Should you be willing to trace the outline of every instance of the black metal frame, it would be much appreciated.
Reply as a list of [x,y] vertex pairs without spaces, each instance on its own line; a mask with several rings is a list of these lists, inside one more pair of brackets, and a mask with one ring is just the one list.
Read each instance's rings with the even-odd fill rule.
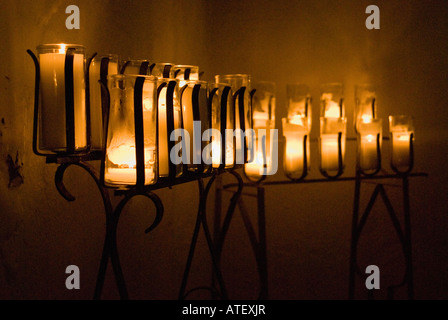
[[[355,286],[356,276],[361,277],[365,281],[366,275],[359,267],[357,263],[357,258],[358,254],[357,247],[363,228],[366,223],[370,213],[379,195],[384,203],[396,233],[400,241],[405,260],[406,270],[403,279],[399,284],[387,287],[387,295],[388,299],[393,299],[395,291],[398,288],[407,285],[407,293],[408,299],[414,299],[413,273],[411,235],[410,207],[409,188],[409,177],[426,176],[428,174],[418,173],[403,175],[395,175],[389,178],[401,179],[401,185],[403,196],[403,205],[404,225],[402,228],[396,213],[388,196],[383,183],[377,184],[362,215],[360,217],[360,205],[361,183],[365,178],[361,177],[359,170],[355,178],[355,186],[353,210],[350,256],[349,285],[349,299],[355,299]],[[373,290],[368,290],[368,298],[373,300]],[[380,175],[374,179],[386,178]]]
[[[211,292],[214,299],[219,298],[227,300],[228,296],[220,266],[220,262],[223,245],[234,212],[238,201],[241,195],[243,186],[243,181],[241,177],[235,170],[242,167],[234,164],[231,168],[226,168],[226,136],[225,131],[227,127],[227,108],[229,100],[234,103],[237,98],[235,94],[230,96],[231,90],[231,86],[225,86],[221,94],[220,107],[220,132],[225,134],[221,134],[221,162],[218,168],[213,168],[211,173],[206,173],[205,176],[212,176],[205,187],[201,177],[198,181],[200,200],[198,211],[187,260],[182,280],[178,298],[181,300],[185,299],[192,293],[199,290],[206,290]],[[221,175],[227,172],[236,177],[238,184],[238,189],[230,202],[222,228],[216,226],[216,219],[215,221],[213,238],[207,220],[207,199],[213,184],[217,180],[219,180]],[[205,235],[212,262],[212,286],[199,286],[186,291],[192,263],[201,225]],[[209,110],[213,110],[211,104],[218,88],[213,88],[209,95]],[[236,147],[234,138],[234,161],[236,161]],[[231,103],[230,108],[235,106]],[[216,288],[216,281],[219,288]]]
[[[265,186],[301,183],[355,181],[355,185],[350,256],[349,291],[349,298],[354,299],[356,275],[365,277],[357,264],[357,246],[361,233],[378,195],[382,198],[402,246],[406,262],[406,271],[402,282],[388,288],[388,298],[393,298],[395,290],[399,287],[407,285],[407,292],[410,299],[414,298],[411,235],[409,186],[409,177],[428,176],[424,173],[411,173],[413,166],[413,133],[410,138],[410,165],[404,172],[392,165],[395,175],[375,175],[381,170],[380,135],[377,136],[377,152],[379,167],[373,174],[360,171],[358,163],[355,177],[345,177],[337,179],[343,172],[341,144],[342,132],[338,137],[338,152],[339,170],[335,176],[330,176],[325,170],[320,172],[328,179],[314,179],[304,180],[307,170],[306,147],[307,137],[304,138],[304,172],[301,178],[287,181],[264,181],[266,175],[261,179],[245,184],[240,176],[235,170],[242,167],[237,165],[230,169],[225,169],[225,133],[222,137],[221,151],[222,163],[218,169],[196,172],[184,171],[181,176],[177,176],[176,165],[169,163],[169,177],[158,181],[153,185],[145,186],[143,142],[143,131],[141,102],[143,82],[143,77],[136,77],[135,111],[137,183],[128,190],[115,190],[115,196],[125,196],[113,209],[108,190],[104,185],[104,151],[100,175],[86,162],[99,159],[96,153],[88,153],[90,145],[90,127],[87,123],[87,150],[79,152],[74,149],[73,78],[73,51],[68,47],[66,56],[65,73],[66,96],[67,152],[52,154],[41,153],[38,149],[39,90],[40,72],[39,62],[31,50],[26,50],[35,63],[36,73],[33,131],[33,150],[36,155],[46,156],[46,162],[58,164],[55,176],[55,184],[58,191],[67,201],[74,201],[75,197],[68,191],[63,182],[63,177],[69,166],[74,165],[86,170],[95,182],[101,194],[106,216],[106,234],[93,298],[100,300],[109,259],[110,258],[120,298],[125,299],[129,298],[119,258],[117,244],[117,229],[120,216],[127,203],[134,197],[143,196],[151,200],[156,207],[155,221],[144,231],[147,233],[155,229],[162,220],[164,209],[161,199],[151,191],[197,180],[200,200],[195,226],[178,299],[184,299],[195,290],[210,290],[214,298],[228,299],[228,293],[226,289],[220,266],[222,252],[226,237],[237,205],[238,205],[256,260],[260,283],[259,299],[268,299],[268,283],[265,214]],[[213,265],[212,286],[197,287],[185,292],[197,241],[201,226],[205,234]],[[360,205],[361,181],[371,179],[402,179],[404,215],[404,229],[400,224],[383,184],[377,184],[360,219],[359,211]],[[258,238],[241,197],[245,186],[256,188],[256,194],[244,194],[257,197],[258,227]],[[217,180],[215,213],[213,238],[207,220],[207,198],[213,185]],[[235,194],[232,197],[224,219],[221,224],[221,212],[222,192],[233,187],[238,189],[229,191]],[[227,115],[227,101],[230,87],[226,87],[225,100],[221,100],[221,132],[225,132]],[[102,90],[103,112],[108,113],[109,97],[105,80],[101,77]],[[240,128],[245,130],[244,100],[240,97],[238,106],[232,105],[240,116]],[[169,134],[174,128],[173,101],[167,107],[167,128]],[[236,178],[237,183],[222,186],[221,176],[226,171]],[[171,81],[166,84],[170,92],[167,101],[172,100],[176,81]],[[89,91],[87,87],[86,98],[86,116],[90,117]],[[244,94],[245,88],[241,88],[231,97],[234,104],[238,95]],[[247,160],[246,136],[242,141],[245,163]],[[90,65],[94,55],[87,61],[87,76]],[[195,120],[200,117],[197,109],[194,113]],[[205,187],[203,178],[211,177]],[[168,141],[169,151],[175,142]],[[369,290],[369,297],[373,299],[373,293]],[[193,102],[193,108],[198,108],[198,104]],[[108,120],[106,116],[105,127],[106,132]],[[211,98],[216,91],[211,91]],[[266,158],[263,164],[266,168]]]
[[32,144],[34,153],[39,156],[49,156],[56,155],[63,156],[80,155],[89,153],[90,149],[90,136],[91,132],[90,125],[90,110],[89,87],[88,78],[91,61],[96,56],[96,52],[87,60],[85,73],[86,85],[85,103],[86,121],[86,148],[76,150],[75,146],[74,103],[74,92],[73,69],[74,53],[75,49],[68,47],[66,50],[64,69],[65,85],[65,115],[66,121],[66,151],[62,152],[52,152],[44,153],[40,151],[38,147],[39,125],[40,77],[40,64],[35,54],[29,49],[27,51],[34,63],[35,67],[35,80],[33,126],[33,140]]
[[[359,218],[362,175],[372,178],[381,170],[381,158],[379,134],[377,135],[377,154],[379,167],[373,173],[367,174],[359,168],[359,151],[357,161],[358,159],[355,181],[352,227],[351,238],[350,261],[349,284],[349,299],[355,299],[355,281],[357,275],[365,280],[366,276],[360,269],[357,263],[357,247],[361,233],[379,194],[386,208],[402,247],[402,251],[405,259],[406,270],[402,280],[399,284],[387,287],[387,295],[388,299],[393,299],[395,291],[398,288],[407,285],[407,293],[408,299],[414,299],[412,252],[411,229],[409,187],[409,177],[420,175],[427,176],[426,174],[411,174],[414,163],[413,138],[413,134],[410,135],[410,165],[405,171],[401,171],[393,165],[393,153],[392,151],[391,167],[396,174],[395,179],[401,179],[401,183],[403,203],[404,226],[402,227],[390,200],[382,183],[377,184],[361,217]],[[368,296],[369,299],[373,299],[373,291],[369,289]],[[374,113],[374,102],[371,109]],[[376,177],[380,179],[381,175]]]
[[[427,177],[427,173],[411,173],[414,164],[413,139],[413,133],[410,138],[410,165],[405,171],[401,171],[391,163],[391,167],[396,174],[377,174],[381,169],[380,134],[377,138],[377,154],[379,167],[373,173],[365,173],[360,169],[359,160],[359,151],[357,158],[357,168],[355,177],[347,177],[327,179],[317,179],[282,181],[268,181],[261,184],[251,181],[243,186],[257,188],[257,208],[259,220],[259,240],[258,243],[243,204],[243,199],[239,200],[240,211],[255,254],[260,278],[260,297],[267,297],[267,269],[264,219],[265,215],[264,187],[268,185],[280,185],[300,183],[321,183],[349,181],[355,181],[352,223],[349,270],[349,299],[355,299],[355,281],[357,276],[366,279],[366,275],[357,264],[358,253],[357,248],[361,233],[378,196],[383,200],[395,231],[399,239],[405,259],[406,270],[402,280],[399,284],[388,287],[387,295],[388,299],[393,299],[396,289],[407,285],[407,295],[410,300],[414,298],[411,230],[409,185],[409,177]],[[360,219],[360,205],[361,185],[362,181],[382,180],[380,179],[400,179],[403,196],[403,206],[404,226],[401,225],[386,191],[384,182],[377,184]],[[368,290],[368,298],[373,299],[373,290]],[[234,184],[228,184],[223,189],[237,186]],[[255,196],[250,194],[242,194],[248,196]],[[217,202],[222,198],[217,197]]]
[[[55,175],[55,185],[61,196],[68,201],[74,201],[75,197],[68,191],[63,182],[63,178],[66,171],[72,165],[79,167],[87,171],[96,184],[101,194],[106,216],[106,233],[93,298],[101,299],[109,258],[111,262],[118,291],[121,299],[128,299],[129,297],[120,262],[117,245],[117,230],[120,215],[128,202],[134,197],[143,196],[151,200],[155,206],[156,212],[154,222],[144,231],[147,233],[155,229],[162,220],[164,210],[162,201],[153,191],[159,189],[198,180],[200,202],[198,212],[198,226],[202,225],[209,241],[209,248],[215,265],[216,275],[221,285],[222,297],[227,296],[215,253],[215,248],[212,242],[207,226],[205,214],[207,197],[216,175],[229,171],[236,177],[240,176],[232,170],[240,167],[236,166],[230,169],[225,169],[225,163],[222,168],[216,169],[201,170],[197,172],[185,171],[178,177],[177,168],[175,164],[169,163],[169,177],[160,179],[153,185],[145,185],[143,144],[142,99],[143,77],[136,77],[136,91],[134,97],[134,116],[136,132],[136,161],[137,181],[135,186],[130,186],[126,189],[118,189],[113,192],[115,196],[125,196],[114,209],[111,203],[109,192],[110,187],[104,186],[105,152],[92,152],[88,149],[84,152],[75,152],[74,147],[73,135],[74,125],[73,112],[67,112],[67,138],[68,148],[67,152],[46,154],[39,151],[37,142],[38,136],[40,68],[38,60],[31,50],[26,50],[34,61],[36,70],[33,133],[33,150],[36,155],[46,156],[46,163],[58,164]],[[174,128],[173,99],[176,81],[169,81],[158,87],[157,99],[162,88],[167,85],[167,130],[169,134]],[[106,146],[109,113],[110,96],[105,77],[101,75],[100,80],[104,127],[104,146]],[[70,95],[70,89],[73,85],[73,72],[69,71],[74,61],[69,47],[66,61],[66,83],[68,95],[66,95],[66,109],[73,109],[73,88]],[[199,103],[195,96],[198,92],[196,86],[193,98],[194,120],[200,118]],[[102,158],[99,175],[88,162],[97,159]],[[89,121],[90,113],[89,92],[87,87],[86,96],[86,116]],[[96,53],[88,61],[86,78],[88,87],[89,66]],[[229,87],[225,96],[224,115],[226,111]],[[90,140],[90,121],[87,125],[87,139]],[[205,177],[211,177],[205,189],[203,181]],[[168,146],[172,148],[175,142],[168,140]],[[106,63],[102,61],[100,69],[105,69]],[[225,161],[225,146],[223,142],[222,149]],[[157,122],[157,136],[156,140],[158,145],[158,119]],[[192,241],[192,249],[194,253],[195,241]],[[232,209],[230,211],[234,210],[236,204],[231,204]],[[143,64],[141,69],[150,67]],[[206,165],[202,163],[198,168],[202,168]],[[195,235],[200,230],[195,229]]]

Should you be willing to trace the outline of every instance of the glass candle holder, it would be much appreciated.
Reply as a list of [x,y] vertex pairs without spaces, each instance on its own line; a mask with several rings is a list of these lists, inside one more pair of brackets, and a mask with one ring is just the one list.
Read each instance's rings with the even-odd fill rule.
[[373,85],[369,84],[363,84],[355,86],[355,114],[354,118],[355,122],[355,131],[358,132],[360,123],[368,123],[372,122],[372,120],[377,118],[377,113],[376,94]]
[[[332,177],[336,177],[342,174],[344,167],[346,132],[346,118],[328,118],[322,117],[320,120],[321,129],[320,136],[320,151],[321,161],[320,168],[324,176]],[[329,172],[335,173],[333,175]]]
[[186,81],[191,80],[199,80],[199,68],[198,66],[188,65],[174,65],[171,69],[171,77],[174,78],[179,79],[179,87],[182,88],[186,83]]
[[285,138],[285,143],[283,159],[283,166],[285,174],[290,180],[300,180],[306,177],[310,167],[310,146],[309,139],[310,127],[307,119],[303,118],[299,123],[297,116],[292,119],[282,118],[282,123],[283,135]]
[[381,168],[381,156],[382,134],[382,119],[371,119],[370,122],[365,122],[361,121],[358,126],[358,168],[363,173],[367,175],[372,175],[377,173]]
[[89,148],[86,100],[86,70],[85,47],[75,44],[46,44],[37,46],[39,70],[39,93],[41,102],[38,111],[38,129],[34,131],[38,136],[36,144],[35,152],[43,152],[47,154],[56,153],[71,154],[85,151]]
[[157,153],[157,78],[150,76],[128,75],[118,75],[108,76],[110,99],[110,107],[108,119],[105,156],[101,170],[102,180],[106,186],[122,188],[130,186],[136,186],[150,185],[156,183],[158,174]]
[[245,175],[251,180],[273,174],[273,171],[277,171],[278,156],[273,159],[274,148],[279,149],[273,144],[277,142],[275,138],[276,134],[275,129],[275,108],[276,104],[275,87],[275,82],[260,81],[255,86],[255,88],[252,92],[252,122],[255,135],[254,152],[254,156],[251,161],[245,164],[244,171]]
[[321,117],[330,118],[341,118],[345,117],[345,112],[343,94],[343,88],[342,84],[338,83],[333,83],[329,84],[325,84],[321,86]]
[[144,59],[137,59],[135,60],[128,60],[123,62],[121,68],[120,73],[123,74],[146,75],[150,75],[152,66],[148,60]]
[[215,83],[226,83],[231,86],[233,94],[233,103],[235,110],[235,126],[236,148],[236,164],[243,164],[252,161],[253,155],[254,157],[253,147],[255,140],[255,136],[252,127],[252,117],[250,93],[250,75],[244,74],[229,74],[225,75],[215,75]]
[[389,118],[389,131],[390,129],[392,144],[391,142],[392,150],[391,165],[392,169],[398,173],[407,173],[411,171],[413,166],[413,150],[414,128],[413,119],[411,116],[403,115],[391,115]]
[[172,68],[174,67],[174,63],[155,63],[151,68],[151,75],[152,75],[158,78],[173,79],[174,79]]
[[184,80],[185,84],[181,89],[180,98],[182,109],[183,128],[185,131],[185,157],[188,171],[203,172],[209,169],[209,165],[202,160],[202,151],[208,146],[208,141],[202,141],[203,133],[210,128],[210,116],[208,106],[208,85],[206,81],[192,80]]
[[[311,130],[311,121],[312,117],[311,110],[311,99],[310,90],[308,86],[303,84],[287,84],[287,108],[288,114],[287,118],[289,123],[303,126],[307,126]],[[308,122],[305,125],[304,121]]]
[[322,86],[321,103],[320,132],[320,170],[323,175],[328,178],[336,178],[343,173],[344,165],[346,137],[346,122],[343,95],[343,88],[341,84],[326,84]]
[[174,178],[179,176],[183,173],[182,162],[182,149],[185,145],[180,135],[176,135],[177,130],[182,128],[181,122],[182,118],[180,100],[179,84],[177,79],[171,78],[158,78],[157,84],[158,86],[158,139],[159,173],[159,177],[165,177]]
[[99,82],[100,81],[107,87],[107,77],[110,75],[118,74],[119,70],[118,62],[119,60],[118,55],[108,54],[110,55],[98,55],[93,58],[89,70],[89,79],[90,111],[91,138],[91,151],[102,151],[104,148],[104,130],[105,126],[104,121],[108,106],[102,104],[106,94]]
[[[233,104],[232,102],[233,96],[232,90],[229,84],[223,83],[215,83],[210,85],[209,103],[211,110],[211,128],[210,133],[211,143],[206,150],[209,150],[211,144],[211,157],[212,167],[215,169],[226,169],[234,167],[235,159],[235,149],[233,132],[235,128],[235,118]],[[205,152],[206,156],[210,154],[209,152]]]
[[253,129],[255,130],[258,128],[268,128],[273,121],[275,124],[276,93],[275,82],[261,81],[255,84],[255,89],[252,98],[252,117]]

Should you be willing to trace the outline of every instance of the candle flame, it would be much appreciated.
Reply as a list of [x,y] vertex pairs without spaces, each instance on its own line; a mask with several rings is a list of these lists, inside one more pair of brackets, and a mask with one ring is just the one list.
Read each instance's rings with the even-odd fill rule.
[[66,45],[64,44],[60,44],[61,47],[59,49],[59,53],[61,54],[65,54],[66,50]]
[[406,133],[406,134],[397,135],[397,140],[402,141],[409,141],[410,139],[410,134]]
[[297,125],[302,125],[303,127],[304,123],[304,117],[301,115],[295,115],[290,118],[289,123]]
[[328,118],[339,118],[340,116],[340,107],[336,102],[332,101],[328,101],[327,106],[326,104],[325,117]]
[[369,143],[373,141],[374,141],[374,135],[370,134],[366,136],[367,143],[368,141]]
[[136,164],[135,157],[135,146],[127,144],[122,144],[114,147],[108,148],[108,159],[113,163],[117,165],[121,168],[135,168]]
[[365,123],[371,123],[372,121],[372,116],[370,115],[364,114],[360,117],[362,118],[362,122]]

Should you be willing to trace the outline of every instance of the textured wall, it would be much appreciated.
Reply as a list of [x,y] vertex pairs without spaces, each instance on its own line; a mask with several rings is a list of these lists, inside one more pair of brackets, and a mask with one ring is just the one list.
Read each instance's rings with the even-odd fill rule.
[[[32,154],[31,141],[34,66],[25,51],[43,43],[63,42],[84,44],[89,51],[112,52],[124,57],[147,58],[153,61],[200,65],[207,80],[219,73],[251,73],[255,80],[273,80],[277,85],[277,124],[285,112],[285,87],[287,82],[302,82],[310,85],[315,103],[312,136],[318,135],[318,96],[320,83],[338,81],[345,84],[347,116],[350,125],[354,106],[354,85],[368,80],[378,87],[379,114],[385,121],[388,114],[407,113],[416,118],[416,171],[429,172],[429,178],[411,179],[412,227],[416,299],[448,298],[447,207],[446,141],[448,137],[447,80],[448,8],[444,1],[377,1],[381,14],[381,29],[369,31],[364,26],[367,1],[199,1],[26,1],[1,0],[0,35],[3,45],[0,55],[0,220],[0,299],[89,299],[92,295],[103,239],[105,221],[100,198],[87,174],[76,168],[69,169],[65,182],[78,199],[70,204],[60,197],[53,184],[55,165],[45,165],[45,160]],[[290,186],[266,187],[268,257],[270,297],[274,299],[345,299],[348,295],[348,271],[353,183],[338,182],[331,184],[313,184]],[[152,218],[152,208],[142,199],[135,199],[123,213],[118,234],[120,255],[131,299],[176,299],[195,219],[196,185],[192,183],[157,192],[164,201],[166,212],[163,222],[152,234],[142,233]],[[381,270],[382,288],[400,281],[404,271],[403,258],[383,204],[377,203],[361,239],[359,265],[377,264]],[[231,298],[257,298],[256,270],[241,218],[237,212],[223,253],[224,271]],[[190,285],[206,284],[210,277],[209,259],[201,234]],[[65,289],[65,267],[70,264],[78,265],[81,270],[81,291]],[[70,4],[77,4],[81,12],[81,30],[65,29],[65,8]],[[104,298],[117,298],[116,288],[110,271],[106,279]],[[348,144],[347,175],[354,173],[354,144]],[[389,192],[397,210],[401,209],[400,189],[390,187]],[[310,177],[319,177],[317,163],[313,160]],[[21,166],[11,180],[7,168]],[[366,184],[363,199],[365,204],[372,186]],[[386,154],[383,168],[390,171]],[[385,298],[385,290],[380,290],[376,297]],[[311,157],[316,160],[317,153],[314,145]],[[277,176],[269,179],[283,179],[280,171]],[[253,208],[255,204],[247,200],[247,206]],[[351,126],[347,134],[354,136]],[[205,293],[194,297],[208,297]]]

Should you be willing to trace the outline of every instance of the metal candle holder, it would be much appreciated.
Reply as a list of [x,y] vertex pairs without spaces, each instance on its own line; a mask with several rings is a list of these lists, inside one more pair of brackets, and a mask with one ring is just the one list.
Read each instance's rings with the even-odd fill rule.
[[41,156],[59,155],[63,156],[82,155],[87,154],[90,148],[90,111],[89,90],[88,74],[91,61],[95,57],[96,53],[87,60],[85,75],[86,85],[85,89],[86,91],[85,99],[86,113],[86,147],[80,150],[76,150],[75,141],[74,89],[73,70],[74,53],[76,49],[67,46],[65,53],[64,75],[65,95],[65,120],[66,134],[65,138],[66,144],[65,151],[52,152],[44,153],[39,150],[38,142],[39,120],[40,80],[40,75],[41,69],[39,61],[34,53],[28,49],[27,52],[32,59],[35,65],[35,83],[34,106],[33,131],[33,139],[32,143],[33,147],[33,151],[36,155]]

